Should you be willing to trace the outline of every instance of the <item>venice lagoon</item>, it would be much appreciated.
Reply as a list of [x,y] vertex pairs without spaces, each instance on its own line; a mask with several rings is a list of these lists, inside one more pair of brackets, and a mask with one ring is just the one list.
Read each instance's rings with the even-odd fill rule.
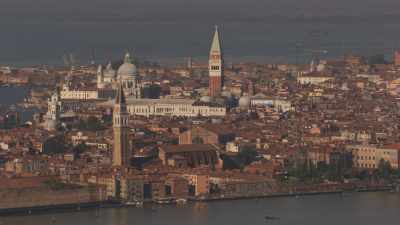
[[34,109],[23,109],[17,106],[17,104],[23,102],[24,100],[28,95],[30,90],[29,87],[19,86],[12,86],[8,87],[0,87],[0,110],[7,110],[11,106],[15,106],[18,111],[21,112],[21,116],[22,122],[24,122],[31,119],[33,114],[38,110]]
[[[0,43],[0,64],[9,64],[22,66],[39,65],[63,65],[63,55],[72,53],[77,63],[88,63],[93,54],[98,63],[105,63],[109,60],[117,60],[122,58],[126,50],[130,50],[141,61],[156,61],[164,65],[184,64],[189,56],[193,57],[195,63],[205,63],[208,55],[210,40],[213,30],[213,23],[202,23],[172,22],[168,23],[146,22],[116,22],[102,23],[90,22],[92,23],[34,24],[20,24],[12,23],[4,25],[9,32],[3,34],[4,41]],[[253,61],[261,63],[293,63],[297,60],[303,63],[311,61],[314,51],[327,51],[320,58],[325,59],[341,57],[345,53],[368,55],[383,53],[390,59],[394,49],[399,47],[397,41],[400,36],[400,22],[388,20],[381,23],[360,22],[347,24],[340,22],[322,21],[290,22],[282,23],[273,21],[265,23],[238,22],[222,23],[221,27],[226,63],[248,61]],[[25,40],[29,36],[33,42]]]
[[195,61],[205,63],[208,56],[210,41],[214,25],[219,23],[222,36],[226,63],[242,61],[275,62],[280,63],[295,62],[297,57],[300,62],[310,62],[313,51],[326,50],[326,54],[320,58],[341,57],[344,53],[365,54],[385,53],[389,57],[399,45],[400,30],[399,13],[400,4],[398,0],[362,0],[340,0],[331,1],[309,0],[263,0],[209,0],[195,1],[171,0],[167,1],[153,0],[137,0],[133,1],[121,0],[91,0],[83,1],[73,0],[65,1],[43,0],[33,2],[29,0],[2,0],[0,11],[0,26],[2,31],[0,39],[0,64],[29,65],[43,64],[58,65],[63,64],[62,55],[72,53],[80,63],[87,63],[93,57],[99,62],[104,63],[108,60],[122,59],[125,50],[129,50],[141,60],[157,61],[166,64],[183,64],[186,57],[193,56]]
[[8,87],[0,87],[0,105],[5,106],[14,105],[18,103],[23,101],[26,96],[27,96],[29,92],[29,88],[25,87],[12,86]]
[[242,200],[189,203],[181,208],[173,205],[157,206],[150,206],[142,208],[113,208],[75,212],[12,217],[0,217],[0,225],[7,225],[129,225],[245,225],[277,224],[284,225],[400,225],[400,193],[378,192],[375,193],[335,194],[330,195],[304,196],[298,198],[288,197]]

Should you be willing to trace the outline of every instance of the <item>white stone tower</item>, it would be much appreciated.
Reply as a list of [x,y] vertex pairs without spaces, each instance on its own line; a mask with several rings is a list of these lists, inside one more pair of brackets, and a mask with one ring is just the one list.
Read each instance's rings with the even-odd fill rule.
[[61,110],[62,104],[60,99],[60,95],[58,87],[56,91],[53,95],[52,95],[48,102],[48,108],[47,113],[45,117],[46,128],[49,130],[55,130],[58,128],[59,124]]
[[103,69],[102,65],[99,65],[97,71],[97,88],[99,89],[103,89],[105,85],[104,80],[104,76]]
[[128,138],[129,132],[129,128],[128,124],[129,120],[129,116],[126,105],[126,101],[122,85],[120,85],[117,91],[113,113],[113,121],[114,141],[113,162],[113,166],[120,167],[130,166],[130,155],[129,136]]

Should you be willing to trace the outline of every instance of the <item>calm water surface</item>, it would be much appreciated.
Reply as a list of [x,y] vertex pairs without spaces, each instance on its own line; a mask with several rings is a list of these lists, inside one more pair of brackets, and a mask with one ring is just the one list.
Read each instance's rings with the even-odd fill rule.
[[26,98],[29,93],[29,89],[30,88],[26,87],[10,86],[12,87],[0,87],[0,106],[2,109],[6,109],[10,106],[12,105],[16,106],[18,111],[21,112],[22,120],[24,122],[31,119],[33,114],[38,110],[34,109],[23,109],[17,106],[17,104],[21,102]]
[[254,60],[261,62],[294,62],[296,51],[296,43],[302,44],[297,54],[302,62],[310,62],[312,50],[329,50],[323,57],[336,57],[348,52],[364,54],[385,53],[389,56],[393,52],[393,48],[400,47],[400,0],[218,0],[72,0],[0,0],[0,64],[30,65],[35,64],[62,64],[62,54],[73,53],[81,63],[87,63],[93,54],[101,62],[112,59],[120,59],[128,48],[141,59],[148,59],[166,63],[183,63],[185,57],[193,56],[196,61],[206,62],[214,25],[218,24],[221,28],[226,62]]
[[29,88],[25,87],[0,87],[0,105],[5,106],[15,104],[20,102],[24,100],[24,98],[28,95],[29,91]]
[[[358,193],[343,196],[337,195],[306,196],[298,198],[291,197],[262,199],[258,200],[244,200],[201,203],[190,203],[180,209],[175,206],[168,206],[137,208],[103,209],[97,214],[95,210],[72,213],[67,213],[0,218],[0,225],[45,225],[49,224],[60,225],[156,225],[259,225],[269,224],[292,225],[398,225],[400,221],[400,193]],[[265,216],[279,217],[279,220],[265,221]]]
[[[129,50],[141,60],[157,61],[163,64],[182,64],[186,62],[187,57],[192,56],[195,62],[205,63],[207,58],[214,25],[217,21],[165,22],[152,21],[138,22],[134,21],[123,22],[108,22],[22,23],[12,22],[0,24],[6,32],[2,33],[0,40],[0,64],[25,65],[63,65],[62,56],[67,53],[73,53],[76,60],[80,63],[88,63],[93,54],[100,64],[112,59],[121,59],[125,51]],[[297,57],[299,62],[309,62],[315,51],[327,50],[326,54],[318,55],[322,59],[340,57],[345,53],[350,53],[368,55],[379,53],[384,53],[390,58],[394,49],[400,47],[400,24],[398,20],[387,19],[375,22],[353,21],[348,22],[338,21],[334,19],[321,21],[290,21],[282,22],[265,20],[256,22],[240,21],[219,22],[221,29],[226,63],[245,61],[254,61],[262,63],[294,63]]]

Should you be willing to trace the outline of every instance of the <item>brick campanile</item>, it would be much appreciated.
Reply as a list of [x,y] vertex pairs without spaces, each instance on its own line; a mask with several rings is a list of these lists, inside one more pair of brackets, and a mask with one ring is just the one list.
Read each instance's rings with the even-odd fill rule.
[[219,96],[221,92],[223,84],[223,57],[220,40],[218,28],[216,25],[214,36],[212,42],[209,59],[209,95],[213,97]]

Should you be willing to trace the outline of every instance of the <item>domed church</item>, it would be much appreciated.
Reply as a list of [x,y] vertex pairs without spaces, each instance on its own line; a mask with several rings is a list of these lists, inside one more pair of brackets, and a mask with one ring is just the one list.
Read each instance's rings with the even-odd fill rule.
[[133,64],[129,53],[126,53],[124,60],[124,62],[119,68],[117,74],[117,78],[118,80],[122,85],[125,95],[134,98],[141,98],[141,87],[139,83],[139,78],[137,66]]
[[106,86],[110,85],[114,87],[117,87],[116,83],[121,83],[126,97],[135,98],[141,98],[141,86],[139,80],[139,75],[137,66],[133,63],[131,58],[130,53],[126,53],[125,55],[123,64],[118,68],[117,72],[113,70],[110,62],[104,71],[100,65],[97,74],[97,85],[99,89],[103,88]]
[[[146,98],[141,96],[141,90],[144,86],[138,80],[139,76],[137,66],[132,61],[129,52],[125,56],[124,62],[117,71],[116,80],[117,82],[121,82],[125,96],[127,112],[131,115],[135,115],[147,117],[154,116],[179,117],[196,117],[200,116],[207,117],[222,117],[226,116],[227,110],[226,106],[227,102],[232,102],[233,98],[231,93],[224,92],[222,96],[223,64],[221,45],[218,31],[216,28],[211,49],[209,67],[211,81],[209,91],[209,96],[205,96],[200,99],[182,99],[162,98],[154,99]],[[109,99],[108,101],[97,103],[101,107],[114,107],[116,100]]]

